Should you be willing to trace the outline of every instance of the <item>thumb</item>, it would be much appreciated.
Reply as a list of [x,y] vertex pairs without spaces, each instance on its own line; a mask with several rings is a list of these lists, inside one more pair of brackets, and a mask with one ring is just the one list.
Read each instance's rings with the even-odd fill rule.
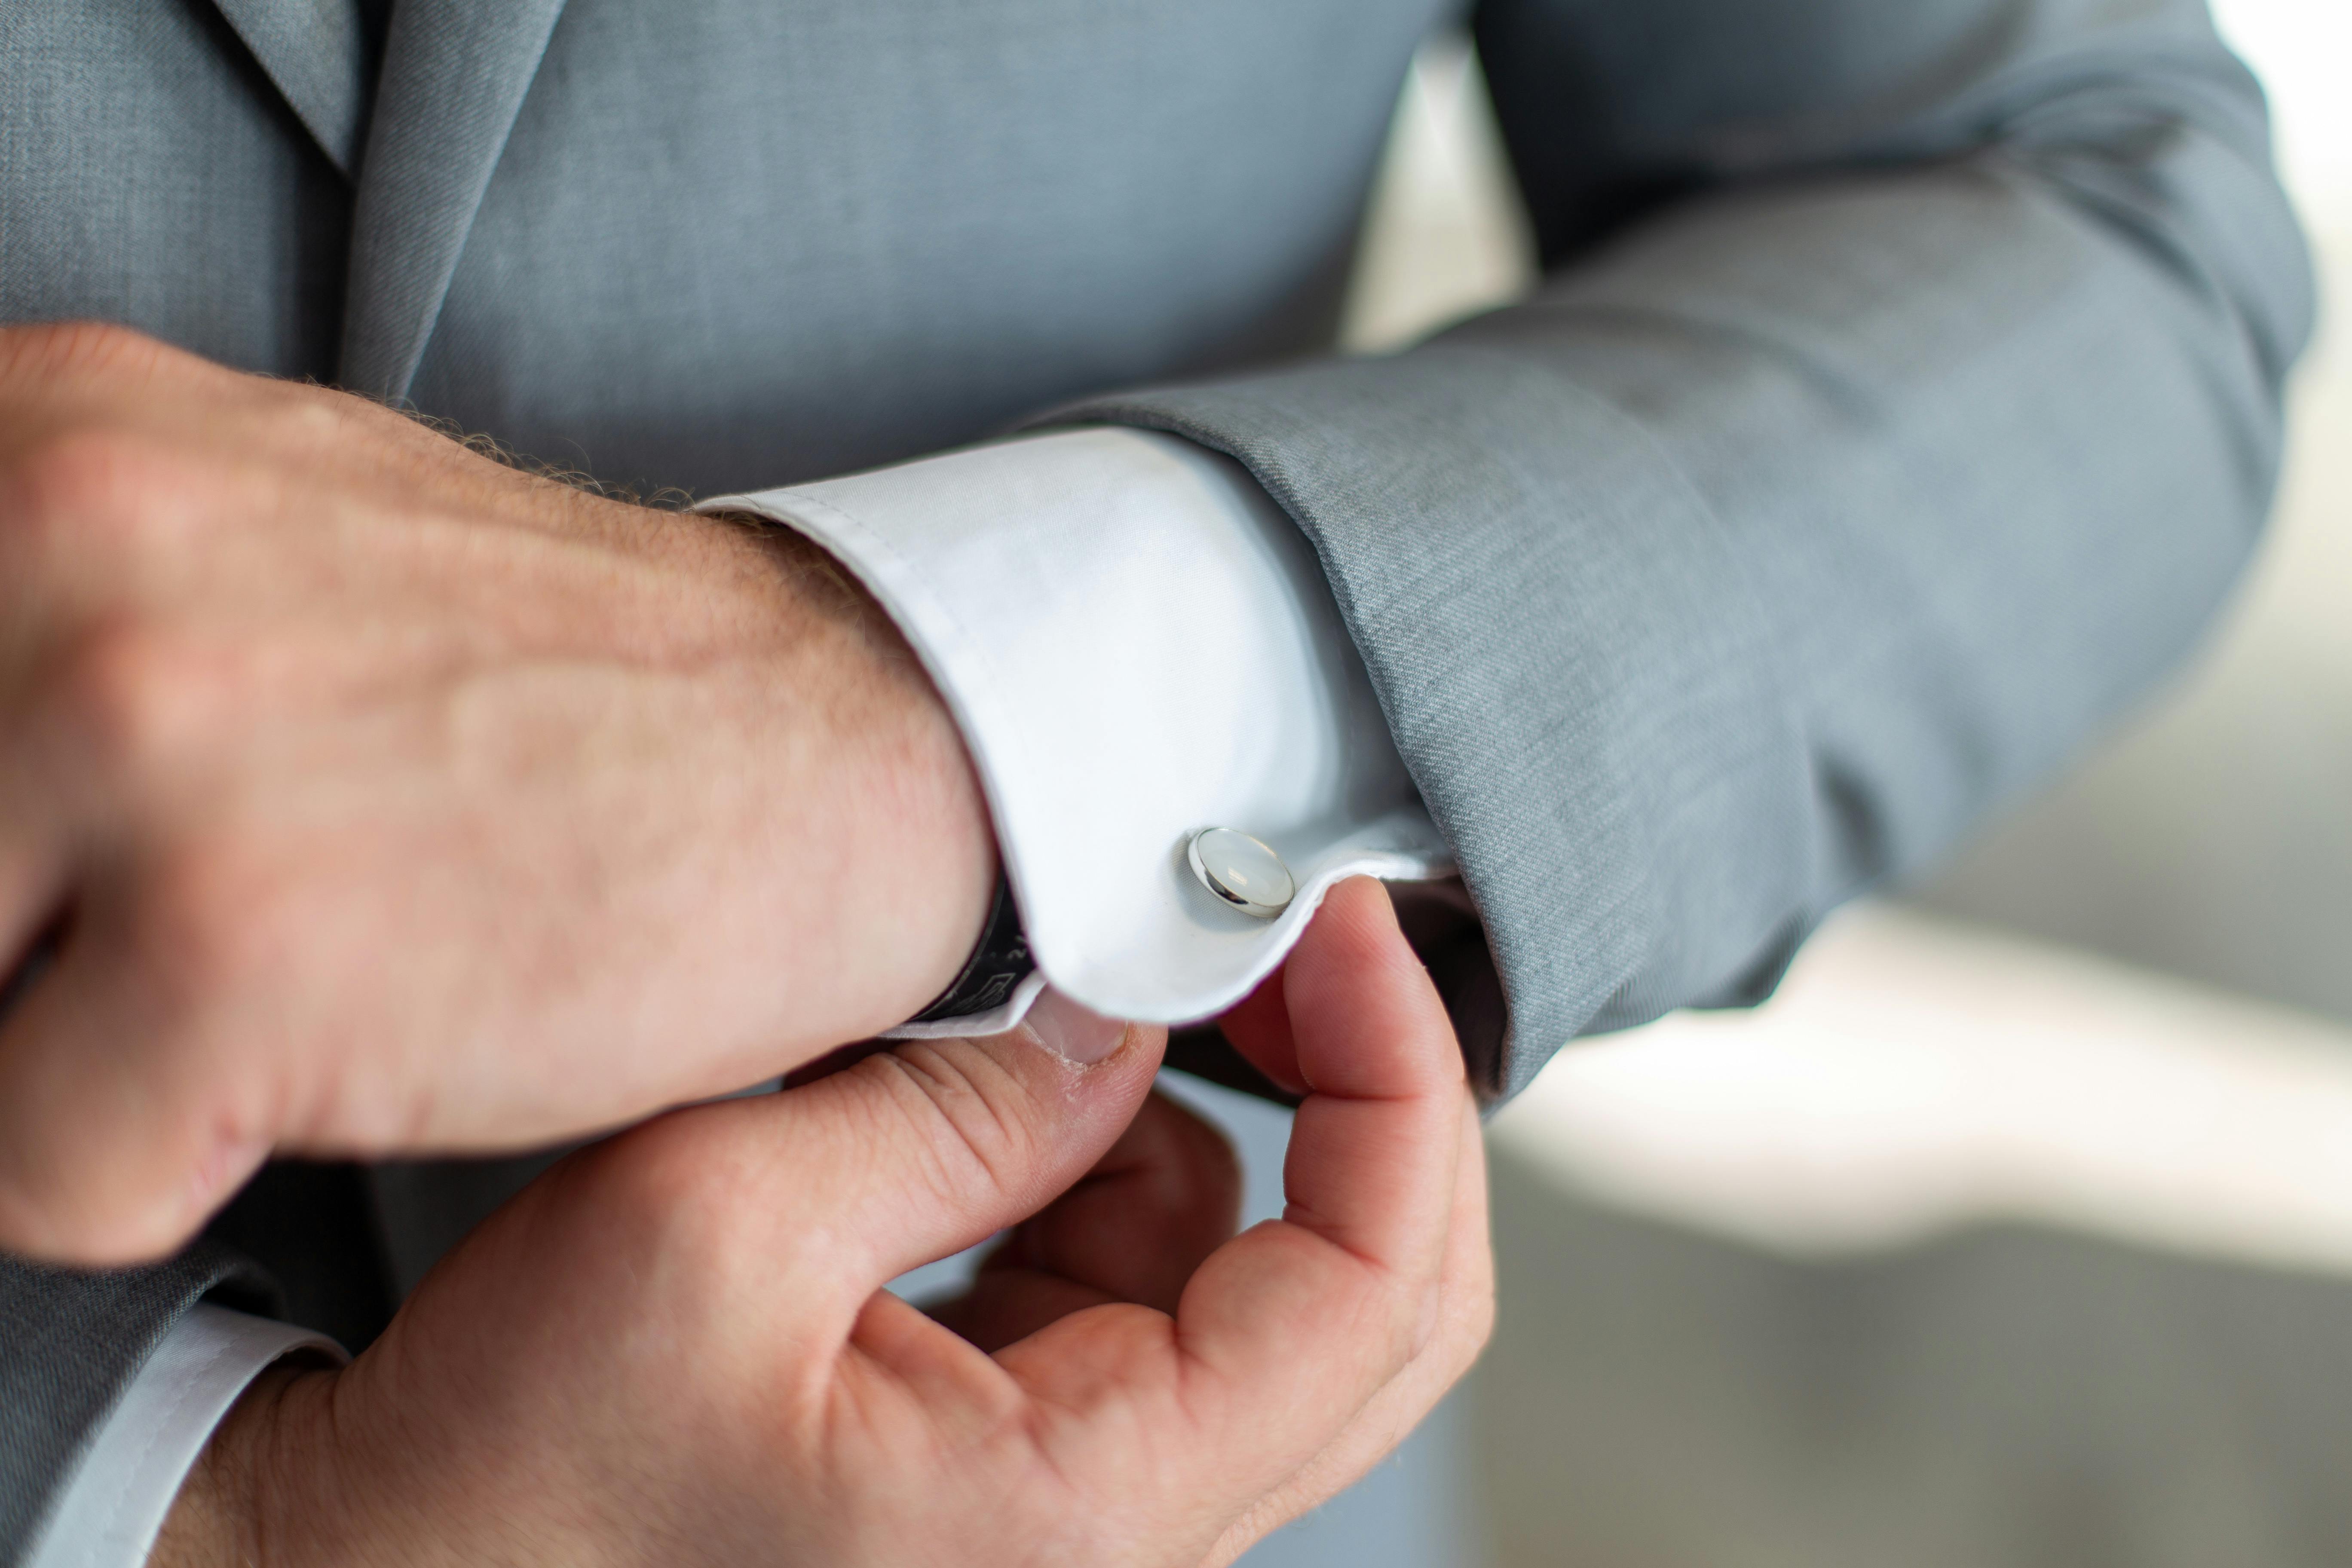
[[692,1122],[700,1156],[723,1158],[793,1231],[795,1250],[824,1249],[824,1276],[850,1311],[897,1274],[970,1247],[1042,1209],[1091,1169],[1131,1121],[1150,1088],[1165,1046],[1165,1030],[1105,1019],[1048,990],[1019,1028],[997,1036],[903,1043],[818,1082],[774,1095],[698,1108],[669,1120]]

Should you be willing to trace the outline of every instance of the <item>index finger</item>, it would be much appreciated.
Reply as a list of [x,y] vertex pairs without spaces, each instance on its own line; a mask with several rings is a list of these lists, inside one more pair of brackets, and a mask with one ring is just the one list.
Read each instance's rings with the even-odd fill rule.
[[[1391,1371],[1411,1357],[1424,1305],[1434,1297],[1460,1151],[1465,1074],[1453,1031],[1436,991],[1400,931],[1385,889],[1367,878],[1336,887],[1285,968],[1283,993],[1307,1097],[1297,1111],[1285,1166],[1286,1212],[1283,1219],[1240,1238],[1197,1275],[1178,1318],[1180,1336],[1201,1361],[1244,1375],[1331,1342],[1335,1310],[1383,1333],[1381,1365]],[[1276,1308],[1296,1300],[1298,1316],[1288,1320]]]
[[[1223,1246],[1195,1272],[1178,1306],[1160,1393],[1171,1398],[1192,1451],[1212,1457],[1247,1501],[1307,1461],[1410,1362],[1437,1324],[1442,1271],[1462,1153],[1467,1092],[1457,1045],[1434,989],[1401,934],[1383,889],[1361,879],[1335,888],[1286,964],[1284,991],[1308,1096],[1297,1111],[1286,1165],[1286,1213]],[[1123,1342],[1118,1369],[1077,1366],[1086,1313],[1001,1353],[1007,1365],[1037,1394],[1108,1386],[1139,1393],[1134,1342]]]

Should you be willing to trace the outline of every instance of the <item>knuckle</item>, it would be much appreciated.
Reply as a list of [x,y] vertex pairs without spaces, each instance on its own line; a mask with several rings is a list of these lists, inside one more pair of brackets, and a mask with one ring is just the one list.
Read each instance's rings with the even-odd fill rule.
[[200,490],[184,460],[147,433],[85,421],[46,434],[17,453],[9,463],[9,515],[41,561],[107,558],[149,547],[158,537],[200,513],[186,499]]
[[1493,1338],[1496,1324],[1497,1304],[1493,1271],[1483,1253],[1475,1268],[1449,1270],[1449,1277],[1441,1281],[1435,1354],[1449,1384],[1464,1375],[1475,1364]]
[[701,1180],[686,1153],[672,1142],[643,1131],[594,1148],[580,1160],[581,1179],[593,1190],[593,1206],[624,1234],[663,1231],[675,1215],[692,1213]]
[[52,714],[104,769],[142,771],[214,727],[221,682],[215,661],[193,640],[146,616],[117,614],[68,635],[45,685]]
[[1493,1338],[1496,1324],[1496,1301],[1495,1292],[1490,1284],[1475,1293],[1463,1310],[1461,1327],[1456,1337],[1459,1349],[1458,1371],[1465,1372],[1477,1360]]
[[690,1126],[673,1119],[654,1123],[582,1152],[572,1178],[582,1185],[583,1209],[597,1215],[600,1231],[619,1253],[640,1258],[659,1257],[663,1274],[703,1292],[755,1259],[772,1257],[768,1237],[751,1234],[772,1224],[772,1211],[764,1202],[749,1202],[734,1163]]
[[920,1151],[921,1168],[937,1195],[950,1202],[967,1199],[977,1191],[1012,1194],[1022,1189],[1045,1152],[1032,1096],[1015,1077],[980,1048],[964,1041],[916,1044],[869,1059],[870,1068],[887,1086],[882,1100],[896,1126],[889,1129]]

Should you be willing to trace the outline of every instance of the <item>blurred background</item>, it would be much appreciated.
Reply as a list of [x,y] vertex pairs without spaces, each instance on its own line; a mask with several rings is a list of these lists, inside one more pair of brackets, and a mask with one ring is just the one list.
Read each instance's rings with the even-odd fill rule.
[[[1501,1325],[1476,1379],[1370,1482],[1251,1553],[1250,1564],[1414,1563],[1568,1568],[2209,1565],[2250,1568],[2352,1563],[2352,342],[2331,316],[2294,390],[2292,453],[2271,540],[2198,662],[2071,774],[1927,884],[1841,916],[1806,950],[1778,998],[1752,1016],[1685,1016],[1569,1051],[1492,1125]],[[1348,321],[1350,346],[1377,353],[1528,287],[1528,247],[1467,48],[1442,42],[1426,50],[1403,96]],[[2272,89],[2283,164],[2313,234],[2328,297],[2352,280],[2352,11],[2343,0],[2220,0],[2219,22]],[[1203,1091],[1265,1170],[1284,1132],[1278,1114]]]

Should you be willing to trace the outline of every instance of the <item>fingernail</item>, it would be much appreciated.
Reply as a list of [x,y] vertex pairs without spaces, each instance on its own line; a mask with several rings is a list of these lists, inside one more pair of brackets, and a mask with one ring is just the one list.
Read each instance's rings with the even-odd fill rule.
[[1075,1065],[1087,1066],[1099,1062],[1115,1051],[1126,1035],[1125,1024],[1095,1013],[1049,987],[1040,994],[1024,1018],[1023,1026],[1045,1048]]

